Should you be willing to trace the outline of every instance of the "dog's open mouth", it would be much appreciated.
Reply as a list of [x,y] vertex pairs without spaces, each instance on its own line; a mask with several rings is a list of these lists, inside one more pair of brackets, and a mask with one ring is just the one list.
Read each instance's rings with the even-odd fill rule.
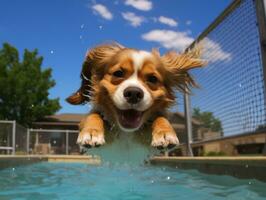
[[143,112],[132,109],[127,109],[129,110],[120,110],[118,111],[119,121],[120,125],[124,128],[129,129],[134,129],[139,127],[141,123],[142,119]]

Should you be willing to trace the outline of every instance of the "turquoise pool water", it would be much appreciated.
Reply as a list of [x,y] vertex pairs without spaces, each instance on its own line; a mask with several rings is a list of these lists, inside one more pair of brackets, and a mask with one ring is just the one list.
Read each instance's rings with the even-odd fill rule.
[[220,176],[204,175],[194,171],[185,171],[176,169],[161,167],[154,167],[141,165],[137,166],[127,165],[104,164],[101,166],[89,166],[85,164],[72,164],[40,163],[35,165],[6,169],[0,172],[0,200],[22,200],[26,199],[35,200],[63,199],[68,200],[95,199],[96,200],[144,200],[175,199],[189,200],[193,199],[202,200],[224,199],[237,200],[248,199],[261,200],[266,198],[266,184],[253,180],[241,180],[227,176]]
[[224,199],[235,200],[258,200],[266,199],[266,184],[255,180],[242,180],[228,176],[218,176],[202,174],[196,171],[175,169],[177,168],[157,167],[143,164],[143,160],[148,154],[155,153],[150,149],[145,147],[137,143],[134,143],[122,138],[111,145],[99,149],[89,150],[89,153],[97,154],[101,155],[104,160],[103,164],[99,166],[91,166],[84,164],[44,163],[46,162],[31,165],[5,169],[0,171],[0,200],[22,200],[26,199],[33,200],[48,200],[52,199],[73,200],[80,200],[85,199],[94,200],[173,200],[189,200],[193,199],[202,200],[220,200]]

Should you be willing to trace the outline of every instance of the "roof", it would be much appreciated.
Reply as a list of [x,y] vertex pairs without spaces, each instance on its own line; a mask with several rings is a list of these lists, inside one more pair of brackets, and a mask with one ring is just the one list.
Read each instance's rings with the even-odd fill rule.
[[[184,119],[185,121],[185,114],[180,112],[170,112],[169,115],[170,118],[174,117],[174,115],[178,115],[177,116]],[[198,120],[192,117],[192,121],[191,119],[192,123],[192,124],[197,125],[201,125],[201,122]]]
[[86,115],[86,114],[68,113],[63,113],[65,114],[58,114],[47,116],[42,120],[40,121],[45,122],[62,122],[71,123],[71,122],[75,123],[79,123]]
[[[58,114],[47,116],[41,120],[40,120],[34,123],[37,124],[49,125],[53,124],[62,125],[75,125],[79,123],[87,114],[73,113],[61,113],[63,114]],[[178,112],[170,112],[169,114],[169,118],[171,118],[175,117],[175,115],[185,120],[185,116],[184,113]],[[193,118],[192,119],[192,124],[196,125],[200,125],[201,123],[197,120]]]

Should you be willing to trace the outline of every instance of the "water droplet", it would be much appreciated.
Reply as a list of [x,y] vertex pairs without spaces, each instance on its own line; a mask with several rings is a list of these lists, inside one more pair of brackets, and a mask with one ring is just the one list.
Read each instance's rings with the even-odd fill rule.
[[167,180],[170,180],[170,176],[169,177],[168,175]]
[[52,50],[49,52],[52,54],[55,52]]
[[251,181],[247,184],[251,185]]
[[249,167],[247,163],[245,167],[248,168]]
[[12,171],[15,171],[15,168],[12,168]]
[[101,31],[103,28],[103,26],[100,25],[99,28]]
[[78,37],[81,39],[83,39],[83,36],[81,35]]
[[242,84],[240,82],[239,87],[242,87]]
[[154,180],[151,180],[152,185],[154,182]]

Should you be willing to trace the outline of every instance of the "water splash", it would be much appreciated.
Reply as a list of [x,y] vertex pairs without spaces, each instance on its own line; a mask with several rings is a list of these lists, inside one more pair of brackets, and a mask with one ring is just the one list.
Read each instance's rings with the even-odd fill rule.
[[94,148],[87,150],[88,154],[100,156],[104,163],[119,164],[133,165],[137,165],[141,164],[151,156],[158,152],[157,150],[147,145],[142,144],[134,140],[134,135],[131,133],[124,133],[124,132],[119,134],[117,138],[116,137],[112,143],[110,143],[98,148]]

